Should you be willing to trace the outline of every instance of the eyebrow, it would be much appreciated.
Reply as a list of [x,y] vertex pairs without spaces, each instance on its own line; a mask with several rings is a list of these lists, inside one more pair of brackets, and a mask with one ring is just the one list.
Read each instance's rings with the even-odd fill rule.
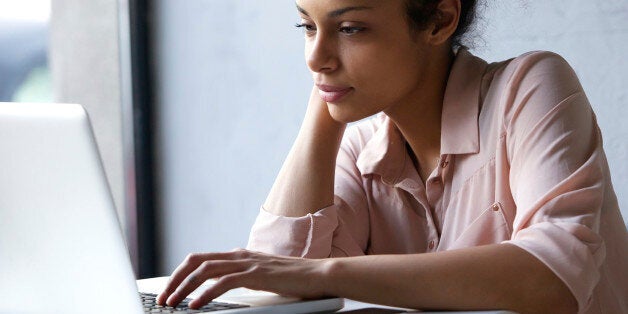
[[[339,9],[330,12],[326,15],[330,18],[333,18],[338,17],[350,11],[355,11],[372,9],[374,7],[364,6],[351,6]],[[298,11],[307,16],[309,16],[308,12],[297,4],[296,6]]]

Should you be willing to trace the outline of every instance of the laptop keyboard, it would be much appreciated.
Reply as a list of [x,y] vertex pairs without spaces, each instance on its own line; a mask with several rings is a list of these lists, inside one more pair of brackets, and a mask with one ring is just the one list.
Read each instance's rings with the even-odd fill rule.
[[146,293],[140,292],[140,295],[145,313],[174,313],[178,314],[191,313],[204,313],[232,309],[249,307],[246,305],[218,302],[211,302],[204,306],[198,309],[192,309],[188,308],[188,303],[193,299],[187,298],[180,303],[177,307],[163,306],[156,304],[156,300],[157,294]]

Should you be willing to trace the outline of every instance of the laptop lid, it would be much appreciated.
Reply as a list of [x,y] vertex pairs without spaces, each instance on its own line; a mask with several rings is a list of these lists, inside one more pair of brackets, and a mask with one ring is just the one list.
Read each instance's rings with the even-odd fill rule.
[[[88,117],[82,106],[73,104],[0,103],[0,297],[0,313],[143,313],[130,261]],[[303,313],[335,310],[343,307],[343,300],[339,298],[306,301],[245,289],[237,289],[225,295],[222,301],[248,304],[249,308],[228,312],[269,313]],[[150,292],[160,292],[166,281],[153,280],[157,285],[144,286]]]
[[21,313],[84,313],[88,307],[92,313],[142,313],[130,262],[87,115],[81,105],[57,104],[0,103],[0,223],[0,294],[4,301],[0,303],[0,312]]

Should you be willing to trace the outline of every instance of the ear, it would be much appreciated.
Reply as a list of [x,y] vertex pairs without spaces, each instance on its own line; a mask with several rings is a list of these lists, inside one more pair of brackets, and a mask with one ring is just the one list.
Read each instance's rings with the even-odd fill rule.
[[453,34],[457,28],[459,20],[461,8],[461,0],[441,0],[438,5],[436,14],[429,33],[428,34],[428,42],[433,45],[439,45],[445,43]]

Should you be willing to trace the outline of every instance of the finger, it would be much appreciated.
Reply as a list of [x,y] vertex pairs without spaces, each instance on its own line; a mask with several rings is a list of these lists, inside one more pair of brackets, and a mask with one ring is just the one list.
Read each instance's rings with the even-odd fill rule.
[[164,305],[168,297],[173,293],[175,289],[186,276],[198,266],[202,262],[202,258],[200,253],[191,253],[183,260],[173,272],[169,278],[165,288],[162,292],[158,295],[156,300],[157,304]]
[[232,289],[246,286],[246,283],[251,274],[248,272],[242,272],[240,273],[235,273],[223,276],[216,283],[206,290],[198,297],[190,302],[188,306],[193,309],[197,309],[205,305],[214,299]]
[[188,255],[180,265],[175,270],[170,277],[163,292],[159,294],[156,300],[157,304],[164,305],[168,298],[188,275],[197,268],[202,263],[207,260],[224,259],[229,259],[229,253],[194,253]]
[[164,305],[170,296],[187,276],[199,266],[203,262],[209,260],[229,260],[247,258],[252,254],[248,251],[243,249],[237,249],[231,252],[211,253],[197,253],[189,254],[185,259],[175,270],[170,277],[168,282],[163,292],[159,294],[156,300],[157,304]]
[[175,306],[178,304],[201,285],[208,279],[245,270],[248,267],[249,261],[221,261],[205,261],[184,280],[181,283],[171,295],[167,299],[166,303],[170,306]]

